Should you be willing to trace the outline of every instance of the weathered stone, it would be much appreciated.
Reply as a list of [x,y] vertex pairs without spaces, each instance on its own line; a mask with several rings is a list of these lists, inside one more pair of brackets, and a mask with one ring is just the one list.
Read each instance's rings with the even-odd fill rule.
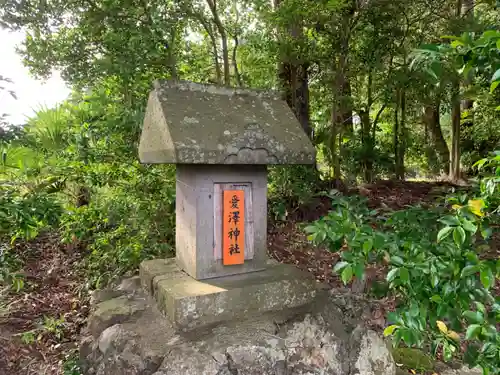
[[153,294],[153,281],[156,277],[160,276],[165,277],[169,277],[169,275],[178,273],[178,268],[175,262],[171,259],[154,259],[141,262],[139,269],[139,273],[141,284],[149,293]]
[[126,345],[134,336],[131,332],[126,331],[121,324],[116,324],[112,326],[105,329],[101,334],[98,340],[98,347],[101,353],[105,355],[111,350],[118,352],[122,351]]
[[125,279],[121,280],[116,289],[121,292],[128,294],[132,294],[136,292],[139,287],[140,287],[141,279],[139,276],[132,276],[134,277],[123,278]]
[[[247,315],[220,323],[209,328],[181,333],[175,330],[171,322],[156,309],[156,304],[143,301],[150,298],[139,289],[130,294],[129,303],[146,307],[136,318],[121,324],[113,325],[102,333],[99,338],[90,336],[85,339],[81,354],[85,361],[85,375],[232,375],[342,375],[381,375],[380,369],[386,368],[384,375],[392,375],[392,367],[386,363],[387,367],[381,366],[387,358],[383,354],[386,349],[382,339],[376,337],[374,332],[358,329],[351,340],[346,340],[334,323],[341,318],[342,313],[329,297],[308,306],[309,315],[300,309],[294,310],[288,309],[257,315]],[[116,309],[119,316],[122,309]]]
[[318,314],[317,316],[307,315],[304,320],[293,324],[284,338],[287,370],[294,374],[310,373],[315,374],[344,374],[348,372],[348,365],[345,360],[347,357],[347,352],[345,347],[336,335],[330,331],[329,326],[323,316]]
[[98,290],[94,290],[91,294],[90,302],[91,306],[94,306],[104,301],[119,297],[124,295],[124,292],[115,289],[111,289],[105,288],[107,289]]
[[187,345],[183,345],[172,349],[164,360],[159,371],[153,375],[178,375],[176,374],[193,375],[203,374],[210,375],[217,375],[222,365],[218,363],[208,354],[200,353],[200,351]]
[[95,375],[151,375],[155,370],[149,372],[144,362],[140,356],[127,349],[123,351],[123,352],[113,356],[107,357],[99,366]]
[[145,309],[145,298],[139,299],[138,298],[132,299],[127,296],[123,296],[111,299],[97,304],[96,309],[89,319],[89,330],[94,337],[98,337],[105,329],[115,324],[122,323],[132,318]]
[[441,373],[441,375],[479,375],[483,374],[483,372],[481,368],[475,368],[471,369],[465,366],[459,369],[448,369]]
[[193,279],[180,270],[175,273],[169,273],[167,277],[157,276],[153,279],[153,291],[159,307],[179,329],[185,331],[230,319],[241,317],[245,315],[296,307],[312,302],[317,293],[316,284],[314,278],[292,266],[281,264],[269,267],[264,271],[200,281]]
[[175,81],[157,81],[149,97],[139,149],[139,156],[142,163],[209,164],[311,164],[315,161],[315,150],[288,105],[276,94],[262,91],[226,88],[217,86]]
[[391,353],[383,339],[375,332],[359,326],[352,332],[350,342],[350,352],[349,356],[351,364],[350,363],[351,374],[353,370],[360,374],[369,375],[396,375],[396,367]]
[[79,352],[80,356],[80,360],[83,362],[86,361],[93,351],[95,351],[97,347],[97,344],[92,336],[84,336],[80,342],[80,348]]

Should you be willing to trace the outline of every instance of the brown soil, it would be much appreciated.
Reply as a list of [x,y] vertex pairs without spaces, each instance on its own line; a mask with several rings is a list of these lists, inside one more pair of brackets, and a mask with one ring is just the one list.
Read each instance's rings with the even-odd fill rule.
[[[78,260],[76,254],[67,253],[65,247],[61,245],[58,237],[53,235],[43,235],[34,241],[18,245],[15,250],[21,257],[25,265],[23,271],[25,282],[23,290],[19,293],[9,292],[2,302],[8,307],[0,317],[0,374],[18,375],[43,374],[62,374],[61,365],[65,356],[76,348],[79,331],[84,324],[88,311],[88,298],[80,294],[86,281],[77,275],[74,265]],[[50,318],[60,320],[58,324],[49,323]]]

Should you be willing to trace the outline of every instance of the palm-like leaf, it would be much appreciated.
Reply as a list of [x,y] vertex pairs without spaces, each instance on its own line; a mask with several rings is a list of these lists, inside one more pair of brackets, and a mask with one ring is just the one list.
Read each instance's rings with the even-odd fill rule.
[[67,143],[68,135],[71,124],[69,109],[65,105],[61,105],[54,108],[49,108],[43,107],[39,110],[37,112],[35,116],[29,119],[27,126],[27,130],[28,134],[32,135],[36,142],[46,150],[51,151],[57,151],[66,147]]

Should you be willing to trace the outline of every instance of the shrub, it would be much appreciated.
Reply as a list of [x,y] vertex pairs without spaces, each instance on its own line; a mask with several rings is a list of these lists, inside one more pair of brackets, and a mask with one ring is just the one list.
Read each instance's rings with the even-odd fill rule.
[[476,196],[456,195],[449,198],[452,210],[444,213],[443,208],[427,209],[415,207],[385,215],[367,209],[362,199],[343,198],[335,202],[335,208],[325,217],[306,228],[310,239],[317,243],[326,243],[332,252],[341,251],[342,261],[336,264],[334,271],[339,272],[344,283],[350,282],[353,277],[364,279],[366,265],[386,263],[387,267],[386,279],[390,292],[396,295],[398,303],[396,311],[389,314],[388,319],[392,324],[386,328],[385,334],[393,336],[396,345],[402,341],[408,346],[422,347],[430,342],[435,355],[441,349],[446,361],[460,352],[462,341],[467,343],[463,358],[469,365],[481,365],[485,374],[495,374],[500,372],[500,340],[496,326],[500,317],[500,305],[491,292],[500,271],[500,260],[484,259],[480,253],[492,233],[488,223],[498,208],[497,178],[500,174],[500,155],[493,158],[478,162],[479,166],[492,168],[496,175],[482,178]]

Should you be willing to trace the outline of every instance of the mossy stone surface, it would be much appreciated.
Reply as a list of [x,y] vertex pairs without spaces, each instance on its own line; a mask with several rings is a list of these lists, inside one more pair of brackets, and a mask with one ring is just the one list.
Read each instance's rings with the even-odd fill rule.
[[405,368],[412,369],[418,371],[430,371],[434,369],[435,364],[432,358],[421,350],[412,348],[395,348],[392,353],[394,359],[397,364],[402,364]]

